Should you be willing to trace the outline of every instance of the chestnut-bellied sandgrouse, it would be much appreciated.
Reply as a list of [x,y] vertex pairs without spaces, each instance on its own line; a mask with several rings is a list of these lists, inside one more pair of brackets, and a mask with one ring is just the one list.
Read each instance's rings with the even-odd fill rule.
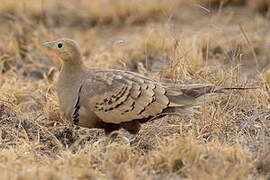
[[140,128],[140,123],[144,123],[148,120],[173,112],[181,111],[186,108],[198,104],[199,97],[209,93],[218,93],[228,89],[245,89],[243,88],[224,88],[213,85],[181,85],[164,83],[145,77],[137,73],[122,70],[95,68],[88,68],[83,64],[81,51],[79,45],[73,40],[64,38],[55,41],[43,43],[43,45],[53,49],[58,56],[62,59],[63,64],[57,84],[57,91],[59,100],[60,108],[64,116],[75,124],[83,127],[94,128],[100,128],[104,129],[106,134],[118,129],[123,128],[133,134],[136,134]]

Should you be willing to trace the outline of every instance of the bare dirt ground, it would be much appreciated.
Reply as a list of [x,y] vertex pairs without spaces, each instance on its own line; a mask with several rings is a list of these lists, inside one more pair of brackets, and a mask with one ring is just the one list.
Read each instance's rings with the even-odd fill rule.
[[[226,0],[194,0],[190,1],[178,0],[103,0],[79,1],[27,0],[23,1],[9,0],[2,0],[0,7],[0,167],[0,179],[270,179],[270,108],[269,104],[270,60],[270,28],[268,8],[270,4],[269,0]],[[166,117],[146,123],[138,135],[134,137],[122,130],[116,139],[105,137],[103,131],[96,129],[86,129],[73,126],[62,117],[59,111],[55,86],[61,63],[57,57],[40,44],[60,37],[68,37],[77,40],[82,47],[85,63],[89,66],[132,70],[161,81],[187,84],[198,83],[208,83],[228,87],[258,87],[258,89],[239,92],[230,91],[194,109],[194,113]]]

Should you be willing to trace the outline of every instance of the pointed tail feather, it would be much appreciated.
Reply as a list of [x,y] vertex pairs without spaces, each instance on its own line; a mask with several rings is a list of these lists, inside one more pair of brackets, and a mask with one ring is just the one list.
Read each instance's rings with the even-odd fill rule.
[[211,101],[217,97],[219,93],[224,93],[225,91],[232,90],[246,90],[259,89],[256,87],[247,88],[237,87],[220,87],[212,85],[204,85],[206,86],[196,87],[190,87],[185,89],[181,89],[182,93],[182,94],[177,96],[173,94],[167,94],[167,98],[168,97],[170,102],[169,106],[172,107],[182,107],[196,105],[200,104],[200,102],[202,102]]
[[225,91],[228,90],[252,90],[260,88],[258,87],[246,87],[248,88],[242,87],[220,87],[220,88],[215,90],[214,93],[224,93],[224,89]]

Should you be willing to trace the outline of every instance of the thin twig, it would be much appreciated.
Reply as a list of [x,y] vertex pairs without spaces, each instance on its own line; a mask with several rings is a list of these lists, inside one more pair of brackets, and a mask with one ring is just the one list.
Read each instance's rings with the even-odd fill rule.
[[244,38],[246,41],[248,45],[252,52],[256,66],[256,67],[258,71],[258,61],[256,53],[254,47],[253,48],[252,44],[249,39],[242,25],[240,23],[239,25],[240,29],[244,37]]
[[[47,127],[41,125],[35,121],[31,121],[39,127],[39,128],[43,130],[52,137],[54,141],[57,145],[60,150],[62,150],[63,149],[63,145],[62,144],[53,133],[49,131]],[[36,120],[39,116],[40,118],[40,115],[36,118],[35,118]]]

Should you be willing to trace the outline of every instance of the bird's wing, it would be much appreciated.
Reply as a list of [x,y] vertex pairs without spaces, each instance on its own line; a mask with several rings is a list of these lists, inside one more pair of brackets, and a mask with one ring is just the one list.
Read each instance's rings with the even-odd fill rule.
[[100,119],[107,123],[118,123],[131,121],[137,119],[143,119],[155,116],[163,112],[165,109],[173,107],[188,107],[197,104],[197,98],[205,94],[217,91],[217,87],[213,85],[203,85],[199,84],[193,85],[178,85],[162,83],[145,77],[139,74],[127,71],[113,70],[97,70],[91,74],[87,80],[81,86],[80,98],[82,102],[81,106],[89,107]]
[[[80,95],[83,103],[87,103],[87,106],[101,119],[105,122],[110,123],[118,123],[130,121],[136,119],[142,119],[154,116],[160,113],[169,106],[169,100],[166,94],[166,89],[157,82],[144,77],[138,74],[124,71],[111,70],[97,71],[92,75],[83,83]],[[82,103],[81,106],[85,106]]]

